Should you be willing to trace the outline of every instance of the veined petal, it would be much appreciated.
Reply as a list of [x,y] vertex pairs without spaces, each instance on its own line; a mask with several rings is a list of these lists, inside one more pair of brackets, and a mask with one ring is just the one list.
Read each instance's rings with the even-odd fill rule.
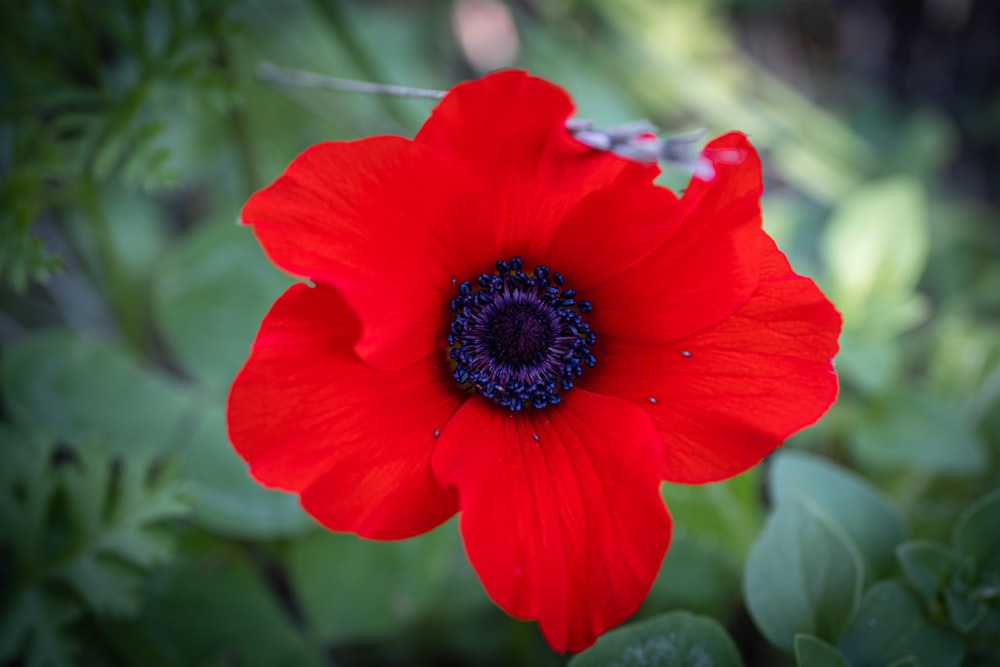
[[268,257],[287,272],[335,285],[357,315],[362,327],[354,350],[369,364],[388,370],[402,369],[442,346],[448,322],[448,304],[454,293],[453,278],[463,280],[491,266],[498,256],[491,230],[472,224],[481,217],[483,183],[469,178],[453,161],[428,148],[399,137],[377,137],[347,143],[331,142],[316,145],[303,152],[272,185],[254,194],[243,209],[242,221],[252,226]]
[[360,331],[358,320],[335,289],[320,282],[314,289],[302,284],[294,285],[277,301],[264,320],[250,356],[231,388],[227,415],[231,442],[250,466],[252,475],[266,486],[300,493],[304,508],[331,530],[352,532],[370,538],[397,539],[424,533],[456,513],[456,493],[439,485],[432,474],[430,461],[437,429],[442,428],[464,399],[449,379],[442,350],[402,371],[379,371],[361,362],[351,348]]
[[720,321],[744,304],[756,288],[759,278],[760,248],[765,236],[761,229],[759,201],[762,189],[759,159],[755,151],[743,135],[732,133],[710,142],[702,156],[711,163],[710,173],[693,178],[679,203],[679,210],[673,215],[664,215],[660,234],[654,250],[628,269],[589,289],[585,297],[595,305],[590,321],[595,331],[623,340],[643,344],[664,344],[685,337]]
[[647,412],[663,438],[668,482],[701,483],[728,478],[756,464],[792,434],[816,421],[835,401],[838,384],[831,361],[836,352],[841,323],[839,314],[810,279],[795,275],[782,254],[768,238],[760,284],[750,300],[724,321],[685,339],[660,347],[638,345],[606,337],[595,352],[601,364],[580,383],[591,391],[629,398]]
[[654,165],[642,165],[607,152],[593,149],[576,140],[564,127],[573,110],[573,104],[566,92],[553,84],[520,71],[511,70],[496,73],[454,87],[436,108],[415,139],[417,143],[432,146],[453,157],[489,186],[481,219],[469,221],[494,231],[503,259],[519,254],[529,263],[544,260],[536,252],[546,246],[552,234],[570,210],[588,193],[616,185],[650,183],[660,170]]
[[670,539],[670,520],[659,493],[662,470],[662,442],[644,413],[629,402],[576,389],[556,408],[513,414],[476,397],[466,402],[442,431],[432,462],[439,483],[457,488],[461,509],[460,525],[468,555],[490,597],[510,614],[523,619],[537,619],[548,642],[558,651],[579,651],[591,644],[599,634],[625,620],[637,610],[657,575]]
[[568,214],[562,225],[557,229],[548,248],[542,254],[546,264],[564,274],[582,299],[592,300],[594,294],[605,294],[606,290],[599,291],[594,288],[627,271],[656,250],[664,235],[678,219],[681,212],[678,198],[669,190],[648,184],[641,184],[606,189],[593,193],[582,200]]

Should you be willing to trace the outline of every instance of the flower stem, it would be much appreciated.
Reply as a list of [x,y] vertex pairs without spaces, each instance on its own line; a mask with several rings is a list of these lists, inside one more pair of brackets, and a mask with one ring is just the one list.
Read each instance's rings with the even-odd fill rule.
[[323,88],[347,92],[356,92],[413,98],[432,99],[440,99],[445,96],[445,91],[388,84],[383,84],[329,76],[307,71],[281,67],[269,62],[262,62],[257,69],[257,75],[261,80],[279,85],[300,87]]

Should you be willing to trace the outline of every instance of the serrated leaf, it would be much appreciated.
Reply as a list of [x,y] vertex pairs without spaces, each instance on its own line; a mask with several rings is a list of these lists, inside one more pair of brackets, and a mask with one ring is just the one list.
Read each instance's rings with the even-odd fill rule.
[[896,554],[907,581],[922,595],[929,600],[934,600],[943,592],[949,581],[961,565],[961,559],[956,551],[948,545],[930,540],[913,540],[899,545],[896,550]]
[[858,603],[864,576],[863,562],[856,549],[847,538],[821,515],[811,510],[807,501],[790,495],[779,504],[751,549],[746,564],[744,582],[744,595],[751,618],[771,643],[785,651],[793,651],[795,634],[810,634],[829,641],[836,641]]
[[794,640],[794,648],[797,667],[850,667],[847,661],[833,646],[814,636],[803,634],[797,634]]
[[70,554],[54,574],[67,582],[96,613],[112,615],[129,615],[138,612],[139,570],[167,561],[173,548],[167,536],[159,531],[158,524],[165,520],[187,514],[188,508],[181,498],[180,484],[168,479],[149,479],[152,460],[139,454],[118,462],[102,448],[91,446],[80,449],[75,465],[65,466],[62,474],[68,509],[73,519],[75,541]]
[[5,424],[0,426],[0,544],[9,545],[17,561],[21,564],[39,563],[43,558],[44,545],[44,529],[52,500],[59,487],[50,468],[55,446],[51,438],[35,433],[22,433]]
[[[169,536],[148,530],[142,530],[139,525],[120,525],[107,530],[95,542],[95,548],[101,553],[116,556],[140,568],[146,569],[168,562],[174,553],[174,542]],[[188,506],[177,503],[184,510],[177,515],[186,514],[189,510]]]
[[977,501],[964,511],[955,527],[951,542],[959,551],[971,557],[979,570],[993,572],[1000,575],[1000,490],[995,490]]
[[47,596],[38,587],[30,587],[20,591],[0,617],[0,664],[16,664],[15,659],[20,657],[26,667],[66,667],[73,664],[73,656],[76,651],[76,644],[66,635],[66,629],[80,613],[78,607],[70,602]]
[[140,602],[139,591],[140,578],[137,573],[116,562],[104,560],[92,549],[79,554],[54,572],[55,576],[65,580],[82,599],[88,608],[99,614],[114,616],[133,616],[139,609]]
[[683,611],[675,611],[636,623],[632,623],[606,633],[590,648],[572,658],[568,667],[741,667],[743,663],[735,645],[723,627],[713,619]]
[[887,575],[894,567],[894,548],[906,536],[902,516],[877,489],[858,476],[847,470],[808,453],[789,450],[785,450],[776,454],[769,473],[771,499],[774,504],[779,504],[785,499],[796,495],[808,498],[816,509],[848,535],[872,571],[870,576],[876,578]]
[[852,667],[880,667],[913,656],[918,664],[939,667],[959,667],[964,655],[964,646],[960,636],[952,630],[928,619],[920,599],[899,582],[890,580],[877,583],[866,592],[854,616],[839,643],[838,648],[847,658]]

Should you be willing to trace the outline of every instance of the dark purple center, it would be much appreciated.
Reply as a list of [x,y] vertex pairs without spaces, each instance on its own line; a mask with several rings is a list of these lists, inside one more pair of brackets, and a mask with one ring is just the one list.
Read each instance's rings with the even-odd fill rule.
[[507,262],[497,261],[495,274],[481,274],[476,280],[477,288],[468,280],[459,285],[459,295],[450,303],[454,316],[448,337],[451,358],[457,363],[452,375],[457,382],[514,411],[528,405],[539,408],[558,403],[562,393],[571,389],[584,368],[592,367],[596,360],[589,350],[596,338],[581,315],[592,311],[588,301],[576,301],[574,289],[562,289],[565,279],[544,266],[537,266],[531,274],[524,273],[521,259],[516,257]]

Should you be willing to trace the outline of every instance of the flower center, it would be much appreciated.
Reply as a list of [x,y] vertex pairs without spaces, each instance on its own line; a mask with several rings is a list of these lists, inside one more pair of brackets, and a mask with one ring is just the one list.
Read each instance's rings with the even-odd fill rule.
[[497,261],[495,274],[481,274],[474,283],[465,280],[459,287],[459,295],[451,301],[451,310],[455,314],[448,336],[451,358],[456,364],[453,375],[457,382],[514,411],[528,405],[539,408],[558,403],[562,393],[572,388],[585,367],[592,367],[596,361],[589,348],[595,343],[595,337],[581,315],[592,311],[590,302],[575,300],[576,294],[573,289],[563,289],[564,277],[544,266],[536,266],[531,274],[524,273],[522,259],[516,257],[507,262]]

